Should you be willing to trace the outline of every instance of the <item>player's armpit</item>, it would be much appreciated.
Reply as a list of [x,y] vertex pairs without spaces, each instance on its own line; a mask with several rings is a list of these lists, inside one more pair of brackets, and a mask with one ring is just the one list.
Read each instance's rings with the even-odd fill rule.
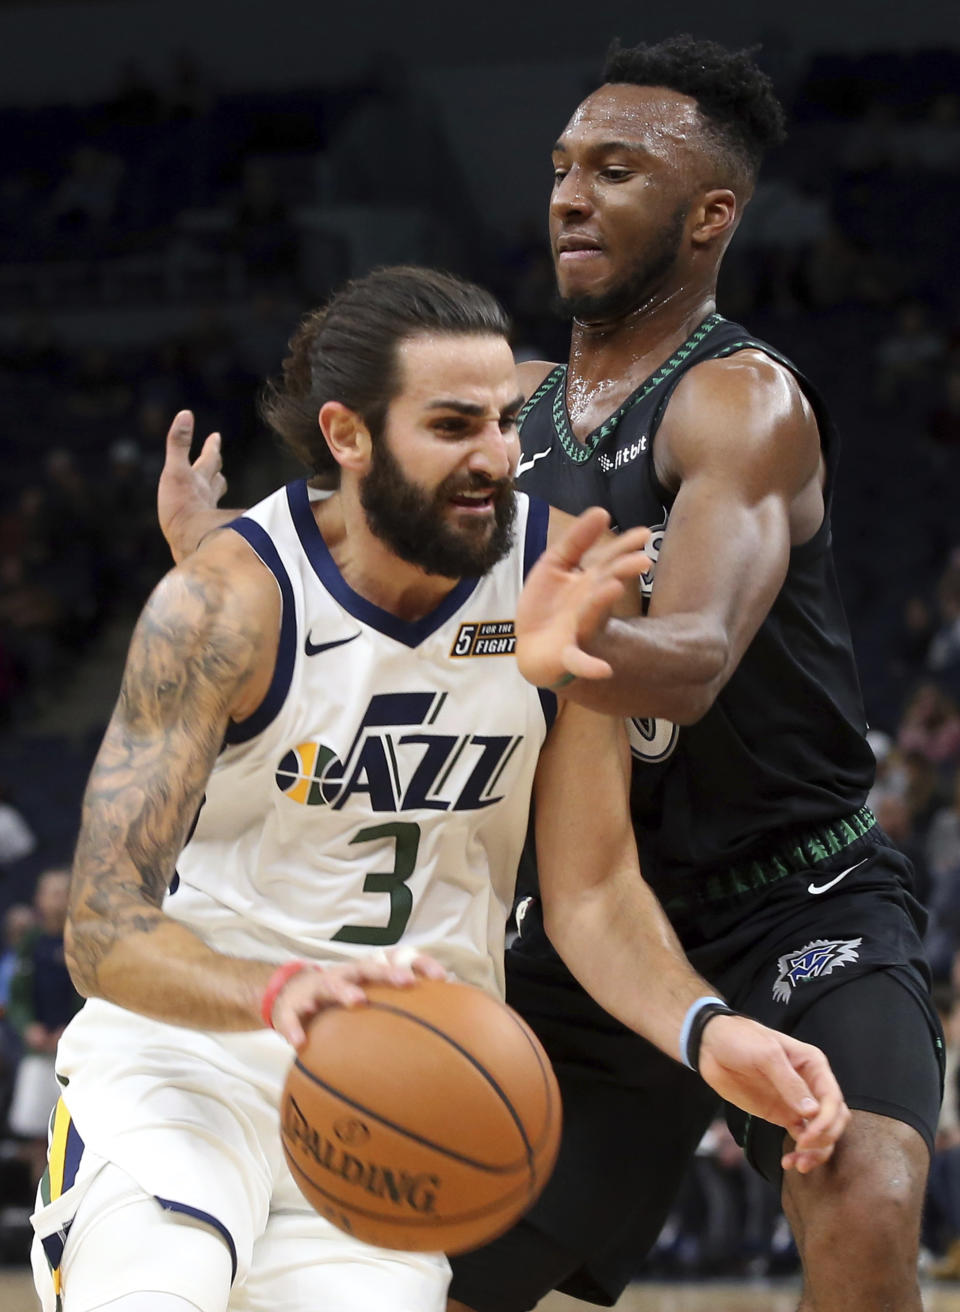
[[[170,1015],[164,1000],[165,987],[177,977],[176,963],[212,956],[199,939],[161,913],[161,904],[232,715],[267,680],[275,658],[277,623],[275,592],[231,549],[205,551],[165,578],[147,603],[132,638],[119,698],[88,781],[74,866],[66,938],[68,961],[77,989],[89,996],[100,996],[168,1020],[189,1014],[189,1002],[182,997]],[[255,991],[245,1000],[255,1017]]]

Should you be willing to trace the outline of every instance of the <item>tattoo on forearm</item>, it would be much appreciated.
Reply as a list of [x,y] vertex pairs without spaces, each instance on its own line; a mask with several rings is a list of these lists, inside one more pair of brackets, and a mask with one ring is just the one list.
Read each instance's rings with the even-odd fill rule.
[[207,567],[154,594],[140,619],[131,646],[118,703],[97,758],[86,791],[72,884],[69,938],[71,965],[83,991],[97,993],[100,966],[119,941],[154,932],[165,921],[160,906],[222,742],[232,699],[253,670],[259,652],[260,628],[236,613],[224,614],[225,574]]

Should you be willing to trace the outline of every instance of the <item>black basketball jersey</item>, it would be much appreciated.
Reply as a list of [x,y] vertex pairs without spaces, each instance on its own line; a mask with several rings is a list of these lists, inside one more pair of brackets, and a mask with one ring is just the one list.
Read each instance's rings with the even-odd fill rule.
[[633,756],[632,808],[644,875],[664,898],[695,881],[774,852],[794,833],[837,821],[862,807],[873,776],[874,759],[865,739],[865,720],[848,627],[840,598],[831,552],[830,506],[839,441],[820,397],[792,364],[768,345],[751,337],[744,328],[714,314],[583,443],[572,432],[565,400],[566,365],[554,369],[526,404],[520,418],[523,454],[518,467],[518,487],[574,514],[595,503],[608,509],[618,530],[643,523],[655,531],[649,552],[655,566],[644,582],[645,595],[653,588],[656,556],[674,497],[658,483],[652,454],[657,431],[673,391],[685,372],[700,362],[751,347],[764,352],[793,371],[816,413],[827,469],[824,522],[810,541],[793,549],[783,587],[739,665],[707,714],[696,724],[684,728],[662,720],[635,719],[628,724]]

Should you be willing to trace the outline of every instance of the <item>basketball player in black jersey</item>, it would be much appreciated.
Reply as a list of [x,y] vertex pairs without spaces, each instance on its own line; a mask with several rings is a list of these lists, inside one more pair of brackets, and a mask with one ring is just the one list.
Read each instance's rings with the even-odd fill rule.
[[[913,1312],[921,1307],[916,1275],[919,1221],[940,1094],[940,1038],[920,943],[923,914],[913,898],[910,869],[864,806],[873,771],[851,646],[831,560],[830,517],[839,442],[822,401],[791,362],[715,311],[717,268],[753,188],[761,155],[782,133],[783,115],[768,81],[747,55],[681,37],[655,46],[612,50],[600,88],[579,106],[555,146],[550,228],[559,294],[574,323],[567,366],[526,364],[518,486],[568,511],[604,504],[621,530],[642,523],[654,528],[655,566],[646,580],[647,611],[640,620],[611,625],[600,648],[618,674],[606,683],[571,682],[565,695],[631,717],[634,760],[632,801],[643,872],[662,900],[692,961],[732,1005],[824,1048],[842,1086],[853,1119],[827,1168],[807,1176],[779,1172],[784,1135],[768,1125],[730,1117],[751,1161],[778,1185],[804,1265],[803,1312]],[[540,1032],[560,1075],[565,1107],[564,1149],[552,1183],[533,1213],[503,1239],[454,1263],[453,1306],[480,1312],[521,1312],[551,1288],[612,1304],[658,1234],[686,1164],[715,1108],[701,1082],[619,1027],[584,995],[551,950],[533,897],[523,908],[520,940],[508,955],[508,998]],[[534,682],[554,683],[566,674],[545,615],[542,642],[520,658]]]
[[[941,1042],[919,938],[923,915],[912,894],[910,870],[864,806],[873,771],[852,652],[830,555],[830,516],[839,442],[822,403],[807,380],[779,353],[715,312],[719,263],[753,189],[761,156],[782,134],[783,115],[768,81],[746,55],[681,38],[611,54],[601,87],[578,107],[556,145],[550,223],[560,297],[574,319],[569,364],[520,366],[526,395],[517,485],[569,511],[604,503],[620,530],[639,523],[655,528],[646,615],[611,627],[597,650],[617,671],[604,683],[568,682],[563,694],[630,718],[634,757],[632,806],[643,865],[694,964],[730,1004],[825,1049],[854,1116],[829,1165],[807,1175],[781,1171],[783,1131],[727,1112],[752,1163],[779,1186],[804,1264],[803,1312],[919,1312],[916,1267],[919,1219],[940,1093]],[[507,957],[508,999],[536,1028],[552,1056],[564,1092],[565,1126],[560,1162],[544,1197],[515,1230],[476,1253],[453,1259],[452,1310],[524,1312],[553,1287],[606,1306],[613,1303],[658,1235],[687,1164],[717,1105],[702,1080],[634,1036],[591,1002],[555,956],[540,921],[534,871],[527,869],[520,938]],[[196,487],[169,480],[166,535],[175,539],[179,503],[222,493],[218,455],[206,447]],[[539,639],[519,653],[529,678],[546,685],[568,678],[548,614]]]

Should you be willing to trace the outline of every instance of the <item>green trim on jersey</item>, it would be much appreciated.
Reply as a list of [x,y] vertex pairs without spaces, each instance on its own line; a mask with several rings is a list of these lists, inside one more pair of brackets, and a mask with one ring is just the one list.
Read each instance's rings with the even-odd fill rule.
[[[576,463],[584,463],[592,456],[600,441],[615,431],[624,416],[681,366],[694,349],[724,320],[720,314],[714,313],[708,317],[678,349],[676,353],[667,361],[600,426],[581,442],[576,437],[571,429],[566,407],[564,386],[558,387],[553,404],[553,420],[557,435],[568,457]],[[551,373],[531,399],[521,417],[551,387],[561,374],[565,379],[567,366],[560,366]]]
[[524,404],[517,417],[517,424],[518,432],[522,430],[523,423],[529,413],[539,401],[554,385],[557,381],[565,375],[566,367],[561,364],[554,367]]

